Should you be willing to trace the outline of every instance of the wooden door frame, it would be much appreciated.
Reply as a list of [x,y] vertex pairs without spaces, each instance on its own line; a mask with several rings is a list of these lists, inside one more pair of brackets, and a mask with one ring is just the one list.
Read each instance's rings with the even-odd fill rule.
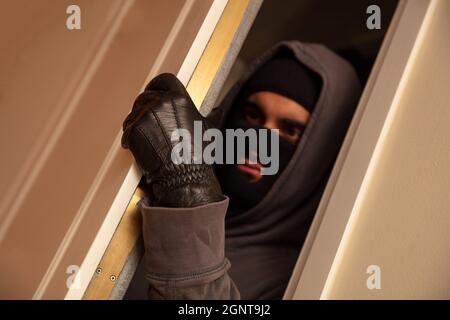
[[[78,272],[76,280],[77,286],[70,289],[64,299],[120,299],[123,295],[137,264],[136,260],[140,258],[139,253],[135,254],[141,232],[141,220],[136,204],[143,194],[137,187],[142,175],[135,162],[130,168],[126,177],[110,208],[108,213]],[[215,0],[196,38],[177,75],[180,80],[185,84],[193,100],[203,113],[207,113],[210,109],[225,78],[260,7],[262,0]],[[157,69],[153,68],[141,90],[149,80],[157,74]],[[170,48],[169,44],[166,48],[162,48],[162,54],[166,54]],[[122,288],[117,289],[119,283]],[[115,139],[118,144],[120,139]]]

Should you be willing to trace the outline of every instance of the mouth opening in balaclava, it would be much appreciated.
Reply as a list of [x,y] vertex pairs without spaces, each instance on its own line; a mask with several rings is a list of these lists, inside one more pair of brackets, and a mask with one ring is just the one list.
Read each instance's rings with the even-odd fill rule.
[[[275,56],[258,68],[240,90],[235,99],[231,108],[228,113],[224,123],[223,130],[228,129],[261,129],[262,127],[248,125],[243,116],[243,108],[251,95],[258,92],[267,91],[281,95],[295,101],[304,107],[307,111],[312,112],[320,94],[322,83],[320,77],[297,60],[289,50],[280,50]],[[223,191],[230,199],[230,214],[248,210],[260,202],[265,196],[290,161],[297,145],[279,136],[279,169],[275,175],[265,175],[256,181],[250,176],[238,168],[238,164],[230,164],[216,165],[216,172]],[[269,129],[269,134],[264,141],[268,144],[266,150],[270,150],[270,134],[278,134]],[[247,142],[245,152],[247,156],[252,150]],[[226,147],[223,155],[227,154]],[[233,150],[235,156],[238,153]]]

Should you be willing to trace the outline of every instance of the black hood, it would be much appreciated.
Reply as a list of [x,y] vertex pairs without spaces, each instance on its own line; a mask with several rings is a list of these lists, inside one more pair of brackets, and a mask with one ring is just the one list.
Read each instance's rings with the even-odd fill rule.
[[232,263],[231,272],[241,291],[244,298],[271,298],[282,295],[306,235],[350,122],[359,98],[361,89],[355,70],[349,63],[322,45],[303,43],[296,41],[283,41],[274,46],[253,62],[244,75],[231,89],[219,105],[211,111],[211,116],[221,113],[219,126],[223,126],[226,118],[234,104],[235,99],[246,82],[258,68],[275,56],[281,50],[290,50],[299,61],[320,76],[322,80],[321,92],[302,137],[289,163],[260,203],[251,209],[236,215],[226,215],[227,254]]

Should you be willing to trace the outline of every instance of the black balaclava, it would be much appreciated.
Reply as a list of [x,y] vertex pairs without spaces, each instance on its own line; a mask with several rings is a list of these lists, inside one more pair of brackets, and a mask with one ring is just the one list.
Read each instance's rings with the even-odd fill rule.
[[[267,62],[258,69],[246,83],[235,98],[232,108],[224,124],[224,129],[259,129],[263,127],[248,126],[243,117],[242,110],[248,98],[256,92],[267,91],[279,94],[297,102],[311,113],[318,99],[322,85],[320,77],[295,59],[289,51],[280,51],[275,57]],[[230,207],[229,214],[238,213],[250,209],[262,200],[288,163],[297,146],[279,136],[279,169],[276,175],[266,175],[256,182],[252,182],[249,176],[239,170],[236,164],[216,166],[217,175],[224,193],[230,197]],[[270,138],[263,142],[267,143],[268,150],[270,150]],[[246,155],[250,152],[248,144],[246,150]],[[271,130],[270,134],[277,134]]]
[[233,86],[218,105],[209,113],[208,118],[222,129],[231,114],[237,107],[237,97],[245,86],[264,65],[278,56],[279,52],[288,50],[297,61],[320,76],[321,81],[320,94],[314,105],[307,125],[297,146],[288,163],[264,197],[249,210],[241,210],[238,215],[230,206],[225,217],[225,255],[231,263],[229,274],[239,289],[242,299],[278,299],[282,298],[310,226],[320,202],[332,168],[340,149],[360,96],[361,90],[356,71],[349,63],[321,44],[304,43],[293,40],[278,43],[251,62],[242,76]]

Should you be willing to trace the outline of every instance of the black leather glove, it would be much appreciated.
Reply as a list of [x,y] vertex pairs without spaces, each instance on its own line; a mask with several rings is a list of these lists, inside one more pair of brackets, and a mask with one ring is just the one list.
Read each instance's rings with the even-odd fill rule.
[[136,161],[142,170],[150,187],[151,193],[150,201],[152,206],[175,207],[193,207],[225,199],[211,165],[205,164],[175,164],[172,160],[171,155],[172,149],[178,142],[171,142],[172,132],[176,129],[187,129],[191,134],[192,154],[194,150],[193,142],[194,132],[194,121],[203,121],[203,130],[208,128],[205,120],[198,111],[182,83],[173,74],[165,73],[154,78],[137,98],[130,113],[124,121],[123,126],[122,147],[130,149]]

